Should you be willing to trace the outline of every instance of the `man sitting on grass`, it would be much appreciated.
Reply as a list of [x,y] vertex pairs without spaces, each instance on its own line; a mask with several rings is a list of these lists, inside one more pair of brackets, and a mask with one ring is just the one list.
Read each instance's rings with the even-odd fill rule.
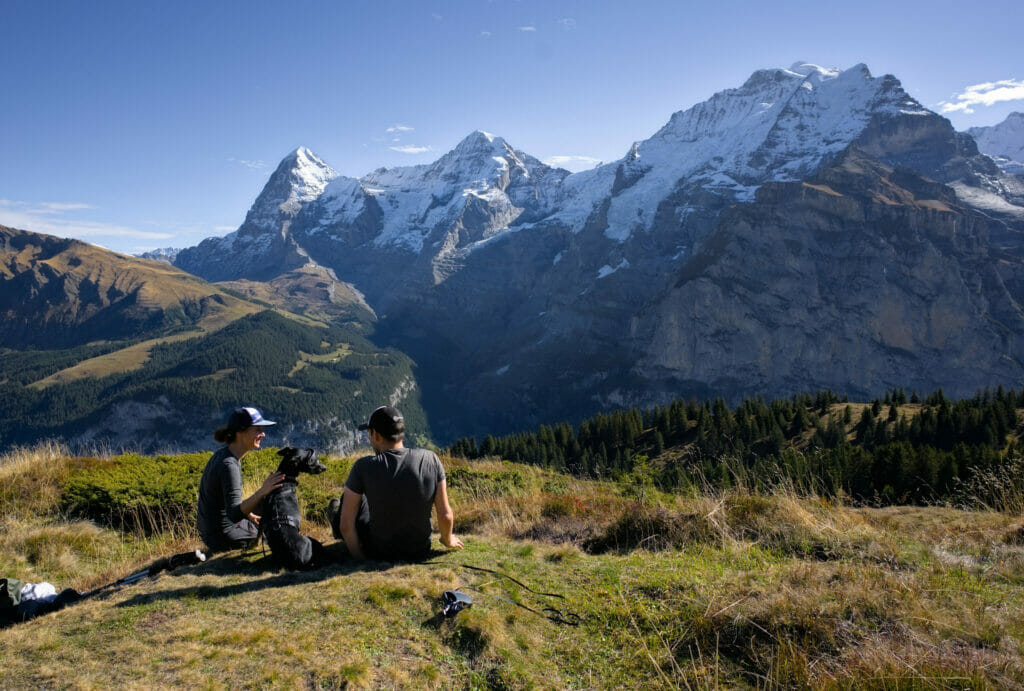
[[374,411],[367,422],[358,428],[367,431],[370,443],[376,454],[358,459],[353,466],[346,481],[341,500],[333,499],[328,510],[335,539],[343,539],[349,552],[357,559],[370,558],[387,561],[417,561],[429,556],[431,528],[430,513],[432,505],[436,511],[441,543],[449,548],[461,549],[464,544],[453,533],[454,516],[448,501],[444,469],[435,453],[424,449],[410,449],[403,446],[405,426],[401,413],[395,407],[383,406]]

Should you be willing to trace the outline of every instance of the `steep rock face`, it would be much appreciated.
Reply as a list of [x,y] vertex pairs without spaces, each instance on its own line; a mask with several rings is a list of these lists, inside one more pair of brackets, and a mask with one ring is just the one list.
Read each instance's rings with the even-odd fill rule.
[[338,175],[307,148],[300,147],[281,162],[248,213],[245,220],[238,230],[222,238],[209,238],[196,247],[179,251],[173,261],[176,266],[208,280],[229,280],[242,277],[262,279],[271,278],[284,271],[304,265],[308,260],[307,252],[293,239],[290,231],[292,222],[306,204],[318,198],[329,182]]
[[633,372],[639,377],[671,387],[694,381],[731,396],[804,390],[823,387],[870,396],[887,387],[902,385],[928,390],[938,382],[957,395],[970,394],[980,386],[1024,383],[1021,363],[1024,315],[1003,284],[988,251],[989,221],[959,205],[953,192],[905,169],[893,170],[854,151],[806,183],[773,183],[760,189],[756,203],[731,209],[661,298],[634,318],[632,334],[641,356]]

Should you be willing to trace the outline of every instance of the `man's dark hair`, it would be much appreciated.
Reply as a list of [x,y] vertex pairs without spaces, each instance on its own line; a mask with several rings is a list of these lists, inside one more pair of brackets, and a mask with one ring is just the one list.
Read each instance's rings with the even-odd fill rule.
[[359,425],[359,430],[374,430],[392,444],[403,440],[405,429],[404,417],[397,409],[391,406],[382,406],[373,411],[368,422]]

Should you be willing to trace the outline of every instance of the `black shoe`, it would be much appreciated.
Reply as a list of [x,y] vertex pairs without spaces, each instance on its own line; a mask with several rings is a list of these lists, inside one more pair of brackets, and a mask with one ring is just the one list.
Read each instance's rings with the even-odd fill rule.
[[343,537],[340,526],[340,516],[341,500],[337,497],[330,500],[326,511],[329,523],[331,527],[333,537],[337,540],[341,540]]

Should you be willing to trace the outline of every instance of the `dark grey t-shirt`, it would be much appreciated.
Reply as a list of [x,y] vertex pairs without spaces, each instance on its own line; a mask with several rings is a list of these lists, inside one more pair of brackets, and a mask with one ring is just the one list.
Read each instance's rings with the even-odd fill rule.
[[226,445],[214,453],[205,467],[200,481],[197,516],[197,529],[207,546],[213,549],[228,548],[232,539],[238,531],[237,526],[243,519],[240,507],[242,500],[241,464],[233,455]]
[[365,497],[369,508],[368,537],[367,553],[374,557],[385,559],[419,559],[430,553],[431,511],[438,485],[446,479],[441,462],[430,450],[401,448],[360,458],[353,465],[345,484],[348,489]]

